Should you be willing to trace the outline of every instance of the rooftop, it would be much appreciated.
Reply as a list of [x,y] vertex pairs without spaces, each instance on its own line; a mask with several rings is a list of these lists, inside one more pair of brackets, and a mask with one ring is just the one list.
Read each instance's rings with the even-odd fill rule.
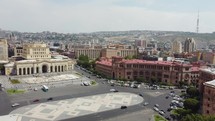
[[215,68],[201,68],[200,70],[211,74],[215,74]]
[[213,80],[211,81],[206,82],[203,84],[207,86],[214,87],[215,89],[215,80]]
[[[137,59],[127,60],[124,59],[118,63],[133,64],[143,64],[158,65],[156,64],[161,65],[165,65],[169,66],[167,65],[172,66],[180,65],[182,66],[183,64],[183,68],[185,66],[191,67],[193,65],[188,64],[184,64],[177,62],[163,61],[149,61]],[[107,60],[103,60],[101,61],[97,61],[97,63],[106,65],[110,66],[112,65],[112,61]],[[193,71],[198,71],[198,67],[193,67]]]

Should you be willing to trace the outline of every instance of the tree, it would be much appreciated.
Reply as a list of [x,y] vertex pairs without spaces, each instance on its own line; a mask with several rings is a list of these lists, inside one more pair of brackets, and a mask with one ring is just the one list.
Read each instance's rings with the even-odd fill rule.
[[206,115],[194,114],[188,114],[190,115],[185,115],[187,116],[183,117],[181,121],[215,121],[215,116]]
[[80,55],[77,61],[77,64],[85,68],[90,68],[91,66],[90,62],[89,64],[89,59],[87,55]]
[[133,58],[131,57],[133,56],[129,55],[124,58],[130,60]]
[[199,101],[195,99],[191,98],[189,98],[185,100],[184,103],[184,107],[185,109],[189,109],[193,111],[195,114],[197,112],[200,106]]
[[133,55],[132,58],[133,59],[137,59],[138,58],[137,55]]
[[188,89],[187,87],[187,91],[186,89],[187,94],[190,98],[199,97],[199,93],[200,94],[198,89],[195,87],[189,87]]
[[138,82],[145,82],[145,79],[142,77],[140,77],[135,80]]
[[157,82],[157,78],[153,76],[151,78],[151,82],[152,84],[156,84]]
[[189,114],[191,114],[191,110],[190,109],[186,109],[181,108],[173,110],[173,114],[176,118],[177,116],[177,119],[181,119],[185,116]]

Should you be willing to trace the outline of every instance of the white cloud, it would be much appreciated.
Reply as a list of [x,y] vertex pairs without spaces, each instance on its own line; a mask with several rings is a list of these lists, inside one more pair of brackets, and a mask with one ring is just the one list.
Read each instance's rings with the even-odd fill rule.
[[[116,1],[121,2],[124,0],[93,0],[90,2],[85,2],[82,0],[82,3],[78,3],[74,1],[63,1],[66,3],[57,3],[50,0],[1,0],[0,3],[0,28],[5,29],[15,30],[22,31],[33,31],[33,32],[49,30],[49,31],[66,32],[87,32],[98,31],[121,30],[133,30],[137,29],[142,30],[156,30],[195,31],[196,23],[196,18],[197,16],[192,13],[186,13],[174,12],[160,11],[148,9],[141,7],[121,6],[114,4]],[[212,12],[210,13],[201,13],[200,26],[200,32],[212,32],[215,27],[210,25],[210,23],[212,24],[215,19]],[[154,0],[143,0],[144,4],[149,5],[154,4]],[[135,0],[136,3],[140,0]]]

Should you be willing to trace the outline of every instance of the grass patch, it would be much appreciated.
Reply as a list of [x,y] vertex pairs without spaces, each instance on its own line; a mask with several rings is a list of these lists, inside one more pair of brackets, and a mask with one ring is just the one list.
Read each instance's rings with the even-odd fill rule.
[[154,117],[155,121],[168,121],[166,119],[159,115],[154,115]]
[[91,85],[96,85],[96,81],[91,81]]
[[13,80],[10,80],[12,84],[17,84],[22,83],[20,81],[16,79],[11,79]]
[[21,94],[25,92],[25,90],[20,90],[12,89],[8,89],[7,92],[9,94]]

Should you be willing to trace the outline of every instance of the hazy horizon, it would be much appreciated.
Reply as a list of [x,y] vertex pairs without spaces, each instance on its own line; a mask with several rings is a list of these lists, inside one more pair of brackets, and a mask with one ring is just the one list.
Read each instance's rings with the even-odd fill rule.
[[38,32],[47,31],[63,33],[85,33],[105,31],[127,31],[138,30],[161,31],[171,31],[194,32],[196,31],[198,10],[200,11],[199,33],[210,33],[215,31],[215,27],[214,23],[215,19],[214,13],[215,9],[213,6],[215,1],[209,0],[206,1],[202,0],[188,0],[190,1],[183,0],[179,1],[175,0],[110,0],[77,0],[79,1],[71,0],[1,0],[0,3],[0,14],[1,18],[0,23],[0,28],[4,30],[18,31],[23,32]]

